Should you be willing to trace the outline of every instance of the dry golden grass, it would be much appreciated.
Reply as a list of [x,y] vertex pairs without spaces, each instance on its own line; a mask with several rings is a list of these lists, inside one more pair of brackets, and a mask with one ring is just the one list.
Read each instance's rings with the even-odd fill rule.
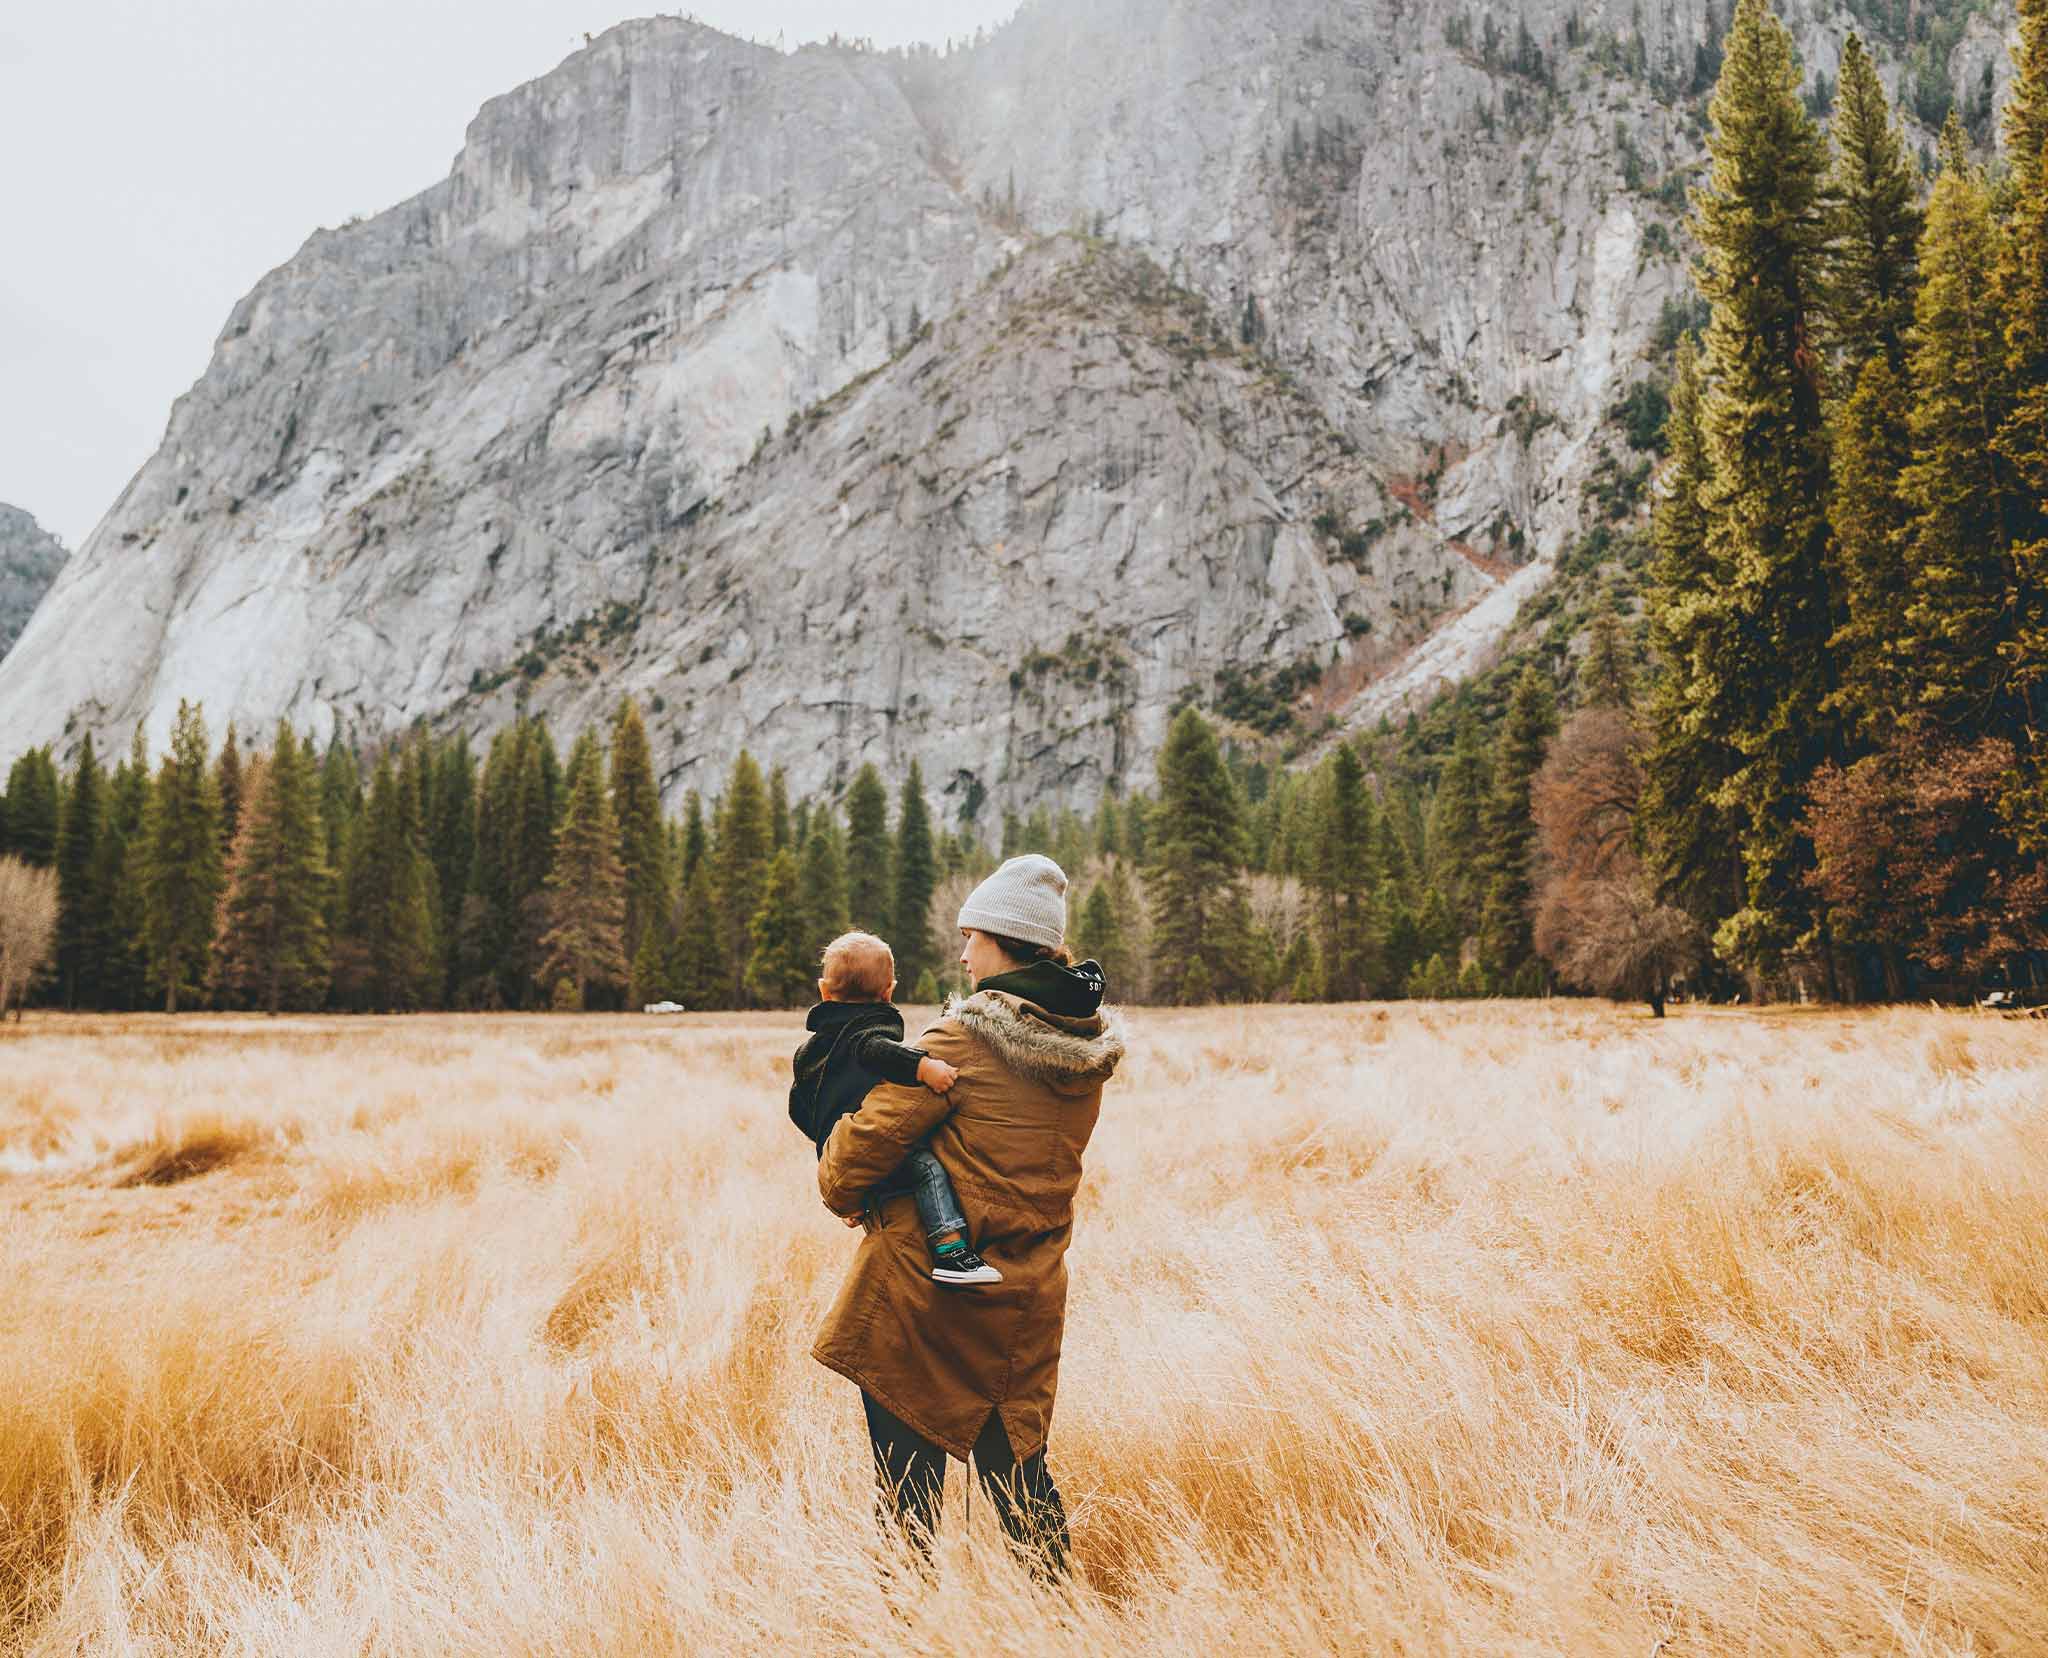
[[1098,1652],[2048,1652],[2048,1027],[1937,1013],[1642,1016],[1583,1004],[1141,1013],[1089,1159],[1053,1462],[1070,1501],[1084,1582],[1046,1591],[1005,1556],[982,1503],[963,1528],[957,1475],[937,1576],[928,1582],[873,1530],[857,1395],[806,1352],[854,1240],[816,1204],[811,1153],[781,1114],[793,1018],[31,1021],[0,1039],[0,1639],[31,1653]]

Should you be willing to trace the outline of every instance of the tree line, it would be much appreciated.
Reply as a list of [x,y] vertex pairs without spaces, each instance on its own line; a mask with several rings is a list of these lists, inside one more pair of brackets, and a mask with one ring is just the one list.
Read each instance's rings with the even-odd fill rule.
[[1552,714],[1546,690],[1531,677],[1498,755],[1483,753],[1469,723],[1440,788],[1374,789],[1370,755],[1340,743],[1318,767],[1298,773],[1249,760],[1193,707],[1179,712],[1159,761],[1157,790],[1106,796],[1096,809],[1007,814],[993,846],[972,826],[937,823],[915,762],[893,789],[867,764],[838,799],[791,801],[784,774],[741,752],[713,800],[687,794],[678,815],[664,815],[642,713],[628,698],[604,732],[584,731],[563,758],[545,720],[521,716],[478,756],[467,738],[418,732],[363,758],[337,736],[324,748],[280,723],[266,751],[247,749],[231,730],[215,753],[198,706],[181,705],[168,751],[153,766],[140,734],[110,772],[87,738],[67,774],[44,748],[16,760],[0,803],[0,868],[46,879],[54,925],[40,999],[67,1008],[354,1010],[617,1008],[670,999],[694,1008],[788,1007],[809,1000],[823,943],[852,925],[890,938],[906,998],[931,1003],[955,988],[953,919],[965,893],[1006,855],[1043,850],[1071,872],[1071,942],[1103,963],[1121,999],[1166,1001],[1481,994],[1546,987],[1529,944],[1530,796]]

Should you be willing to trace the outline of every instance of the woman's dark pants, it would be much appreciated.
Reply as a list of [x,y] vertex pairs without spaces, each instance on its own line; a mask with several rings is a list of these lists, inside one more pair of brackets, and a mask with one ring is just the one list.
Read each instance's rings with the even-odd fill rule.
[[[1014,1456],[998,1412],[992,1411],[973,1447],[975,1469],[1008,1538],[1036,1556],[1034,1568],[1040,1575],[1065,1576],[1069,1570],[1069,1538],[1063,1502],[1046,1465],[1043,1449],[1020,1462]],[[945,1478],[946,1454],[863,1392],[863,1401],[880,1490],[883,1517],[893,1520],[925,1554],[930,1555]]]

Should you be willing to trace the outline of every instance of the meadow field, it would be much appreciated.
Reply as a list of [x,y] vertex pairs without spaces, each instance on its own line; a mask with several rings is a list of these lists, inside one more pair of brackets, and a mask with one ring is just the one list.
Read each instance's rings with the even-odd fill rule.
[[1045,1589],[1007,1557],[984,1502],[964,1516],[957,1472],[935,1574],[925,1577],[875,1527],[857,1393],[807,1353],[854,1240],[816,1201],[812,1152],[783,1116],[797,1018],[29,1019],[0,1040],[0,1647],[32,1653],[1222,1653],[2019,1653],[2048,1651],[2048,1026],[1958,1013],[1680,1010],[1660,1025],[1636,1010],[1557,1002],[1132,1012],[1128,1066],[1109,1088],[1083,1191],[1053,1463],[1071,1506],[1080,1579]]

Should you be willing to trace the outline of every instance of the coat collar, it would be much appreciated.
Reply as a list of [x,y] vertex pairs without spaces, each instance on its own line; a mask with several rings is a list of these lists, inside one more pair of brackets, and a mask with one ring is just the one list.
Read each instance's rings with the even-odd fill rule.
[[988,1046],[1009,1068],[1028,1079],[1057,1086],[1100,1084],[1112,1074],[1126,1051],[1120,1020],[1111,1013],[1095,1012],[1082,1016],[1061,1015],[1003,989],[986,986],[970,996],[950,1002],[945,1015]]

